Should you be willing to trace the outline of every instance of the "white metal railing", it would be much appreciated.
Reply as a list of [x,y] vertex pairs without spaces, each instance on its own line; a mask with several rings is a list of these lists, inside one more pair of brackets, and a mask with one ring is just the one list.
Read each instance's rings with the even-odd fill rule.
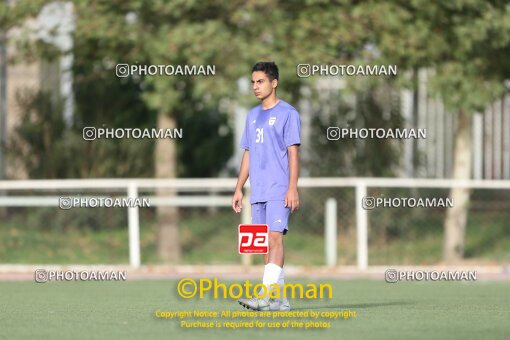
[[[357,264],[359,269],[366,269],[368,265],[368,212],[362,208],[361,201],[366,195],[368,187],[447,188],[510,189],[510,180],[460,180],[438,179],[384,178],[362,178],[301,178],[298,186],[302,188],[337,187],[350,187],[355,188],[355,199],[357,238]],[[235,178],[208,178],[204,179],[73,179],[51,180],[18,180],[0,181],[0,192],[4,194],[10,190],[22,191],[27,190],[35,191],[40,190],[62,192],[94,190],[118,190],[133,198],[139,197],[139,190],[173,189],[190,192],[216,190],[232,190],[236,182]],[[207,196],[174,196],[170,197],[152,196],[143,196],[149,198],[152,206],[207,207],[229,207],[231,203],[231,196],[205,195]],[[336,201],[332,199],[325,202],[325,241],[326,263],[331,266],[336,265],[336,240],[337,230]],[[140,266],[139,218],[138,207],[128,208],[128,220],[130,264],[134,267]],[[0,206],[58,206],[59,196],[0,196]],[[250,223],[250,218],[249,204],[245,204],[241,217],[241,223]],[[250,256],[243,256],[243,264],[250,264]]]

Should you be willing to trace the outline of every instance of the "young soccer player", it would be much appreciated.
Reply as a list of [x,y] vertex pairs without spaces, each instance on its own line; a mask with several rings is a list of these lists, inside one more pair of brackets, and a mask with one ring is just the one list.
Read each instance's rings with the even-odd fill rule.
[[279,74],[277,65],[273,62],[257,62],[252,69],[252,83],[254,94],[261,104],[251,109],[248,113],[245,127],[240,146],[245,150],[243,156],[237,183],[232,200],[232,208],[238,214],[242,208],[242,189],[246,181],[250,176],[251,192],[252,224],[267,224],[269,228],[269,250],[265,257],[265,267],[263,281],[269,293],[271,284],[278,284],[282,295],[281,299],[270,299],[268,295],[264,298],[239,299],[239,303],[244,307],[255,310],[290,310],[289,302],[283,296],[284,272],[284,254],[283,235],[287,234],[289,215],[300,207],[297,188],[299,163],[298,158],[298,150],[300,143],[300,121],[298,112],[293,106],[276,97],[276,89],[278,85]]

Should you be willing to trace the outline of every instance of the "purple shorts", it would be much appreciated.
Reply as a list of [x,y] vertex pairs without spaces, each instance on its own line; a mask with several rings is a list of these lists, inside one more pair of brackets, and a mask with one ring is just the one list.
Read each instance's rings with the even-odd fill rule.
[[252,214],[252,224],[267,224],[269,227],[269,231],[277,232],[281,232],[285,235],[288,230],[288,222],[291,209],[284,207],[284,201],[269,201],[265,202],[260,202],[251,204]]

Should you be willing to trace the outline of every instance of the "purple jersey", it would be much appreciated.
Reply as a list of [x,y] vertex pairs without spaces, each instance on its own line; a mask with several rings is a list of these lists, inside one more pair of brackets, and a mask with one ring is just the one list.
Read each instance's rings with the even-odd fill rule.
[[240,146],[249,151],[249,175],[251,187],[251,194],[250,203],[264,202],[278,200],[283,201],[288,190],[290,173],[287,147],[300,144],[300,121],[298,111],[289,104],[280,99],[278,103],[272,108],[263,111],[261,104],[248,112],[244,133],[241,140]]

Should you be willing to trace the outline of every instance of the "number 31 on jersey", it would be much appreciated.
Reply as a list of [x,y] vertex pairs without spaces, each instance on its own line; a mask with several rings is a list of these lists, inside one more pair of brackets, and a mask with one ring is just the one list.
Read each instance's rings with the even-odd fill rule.
[[263,143],[264,138],[263,131],[264,133],[263,128],[257,128],[256,131],[256,143]]

